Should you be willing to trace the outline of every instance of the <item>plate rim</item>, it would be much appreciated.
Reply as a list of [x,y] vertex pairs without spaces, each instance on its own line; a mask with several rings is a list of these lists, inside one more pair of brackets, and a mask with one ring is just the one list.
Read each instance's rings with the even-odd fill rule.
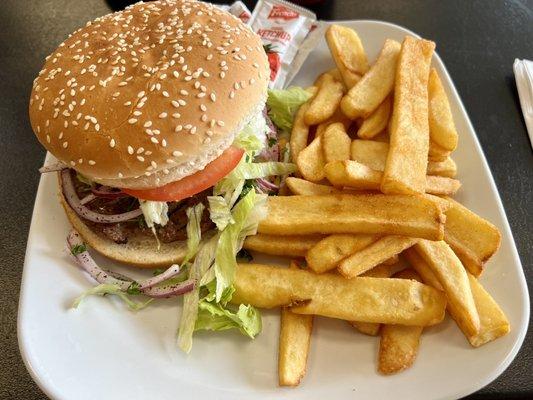
[[[524,297],[523,306],[521,316],[524,321],[528,321],[530,316],[530,305],[529,292],[522,264],[502,200],[491,170],[479,141],[476,131],[473,126],[468,112],[447,69],[445,64],[439,54],[435,51],[434,56],[439,61],[446,78],[449,83],[450,90],[458,100],[458,107],[465,115],[468,128],[474,133],[473,138],[476,149],[481,156],[482,166],[488,170],[489,183],[492,191],[496,193],[496,205],[503,218],[503,226],[499,226],[511,241],[511,255],[519,267],[518,276]],[[33,365],[35,361],[29,351],[26,341],[23,312],[26,296],[26,282],[28,273],[26,266],[29,259],[28,255],[32,239],[30,234],[37,209],[34,203],[23,267],[17,312],[17,338],[19,350],[25,367],[32,379],[47,397],[56,400],[70,400],[58,393],[56,387],[52,385],[37,372]],[[493,381],[504,372],[515,358],[522,345],[528,330],[528,323],[520,325],[516,341],[505,357],[492,372],[481,379],[474,382],[468,387],[454,392],[445,396],[435,397],[436,400],[454,399],[466,396],[479,390]],[[335,24],[348,25],[353,23],[364,24],[376,24],[385,25],[395,29],[399,29],[419,39],[420,35],[405,27],[391,22],[375,19],[351,19],[349,20],[323,20],[324,24]],[[40,179],[35,199],[39,196],[42,190],[42,180]]]

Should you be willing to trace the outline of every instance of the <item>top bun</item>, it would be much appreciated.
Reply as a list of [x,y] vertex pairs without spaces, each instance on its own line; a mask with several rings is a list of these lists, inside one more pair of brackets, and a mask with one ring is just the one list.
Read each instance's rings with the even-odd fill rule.
[[185,0],[162,0],[132,5],[125,10],[98,18],[75,32],[50,55],[34,83],[29,108],[32,127],[41,143],[57,158],[93,180],[116,187],[139,188],[158,187],[202,169],[230,146],[236,133],[264,106],[269,76],[269,65],[259,37],[237,18],[209,4]]

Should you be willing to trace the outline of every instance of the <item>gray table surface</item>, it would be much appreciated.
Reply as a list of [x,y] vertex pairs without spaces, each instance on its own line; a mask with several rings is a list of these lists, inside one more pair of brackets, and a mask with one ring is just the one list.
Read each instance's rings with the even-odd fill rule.
[[[331,0],[314,8],[321,19],[374,19],[394,22],[437,42],[437,49],[448,69],[469,113],[499,189],[528,281],[533,279],[532,223],[533,217],[533,155],[520,110],[512,68],[515,57],[533,59],[533,1],[513,1],[373,0],[339,1]],[[16,331],[18,297],[27,237],[39,176],[36,169],[43,163],[44,151],[32,134],[27,115],[27,104],[32,82],[47,55],[72,31],[93,18],[124,7],[129,1],[79,0],[3,0],[0,4],[0,282],[0,399],[41,399],[45,397],[27,373],[18,350]],[[495,381],[470,397],[475,399],[533,398],[533,335],[530,329],[520,352],[509,368]],[[249,6],[255,2],[245,1]]]

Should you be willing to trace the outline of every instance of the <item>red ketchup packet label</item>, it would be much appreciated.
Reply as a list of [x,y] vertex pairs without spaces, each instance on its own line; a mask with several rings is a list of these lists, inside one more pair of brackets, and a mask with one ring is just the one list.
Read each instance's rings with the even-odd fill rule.
[[228,12],[234,16],[240,19],[243,23],[248,24],[250,20],[252,15],[250,11],[242,1],[237,1],[229,5],[215,5],[218,7]]
[[270,66],[270,88],[280,89],[286,85],[288,76],[294,76],[292,64],[299,51],[300,47],[316,23],[316,15],[308,10],[282,0],[259,0],[253,12],[250,24],[253,31],[261,37]]

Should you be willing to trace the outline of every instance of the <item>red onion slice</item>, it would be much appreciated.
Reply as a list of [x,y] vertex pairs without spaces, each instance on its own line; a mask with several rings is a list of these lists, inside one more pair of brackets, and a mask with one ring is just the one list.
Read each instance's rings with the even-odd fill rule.
[[162,273],[153,277],[147,279],[143,281],[139,282],[139,287],[138,285],[139,290],[144,291],[157,285],[179,274],[180,270],[180,266],[176,264],[173,264],[166,270]]
[[96,199],[96,197],[93,193],[89,194],[80,200],[80,204],[83,205],[84,205]]
[[69,169],[65,169],[60,172],[62,190],[66,200],[69,205],[77,214],[83,218],[93,222],[106,224],[127,221],[142,215],[142,210],[139,208],[125,213],[109,215],[97,213],[82,205],[76,193]]
[[91,188],[91,192],[96,196],[111,199],[130,196],[121,190],[113,188],[108,186],[101,186],[97,188],[95,187]]
[[278,186],[271,182],[267,180],[262,178],[259,178],[255,181],[263,188],[268,190],[266,191],[272,191],[272,190],[276,191],[279,190],[279,186]]
[[66,164],[62,162],[57,162],[55,163],[49,164],[41,167],[39,170],[40,173],[47,173],[51,172],[60,171],[67,168]]
[[117,285],[124,291],[128,289],[132,283],[132,281],[126,281],[117,279],[99,267],[88,252],[87,250],[80,251],[75,253],[73,251],[76,247],[85,245],[77,231],[72,230],[67,237],[67,242],[70,250],[80,266],[94,279],[99,283],[104,284],[102,283]]
[[[70,250],[80,266],[94,279],[101,284],[103,283],[116,285],[123,291],[127,292],[136,282],[132,279],[124,275],[112,272],[107,272],[99,267],[85,248],[80,251],[72,252],[76,247],[85,245],[81,237],[77,231],[72,230],[67,237],[67,242]],[[143,294],[149,297],[156,298],[168,298],[184,294],[193,290],[195,286],[195,281],[191,279],[171,285],[157,287],[156,284],[161,283],[179,273],[180,269],[178,265],[174,264],[164,272],[156,277],[150,278],[140,283],[137,283],[136,288]]]

